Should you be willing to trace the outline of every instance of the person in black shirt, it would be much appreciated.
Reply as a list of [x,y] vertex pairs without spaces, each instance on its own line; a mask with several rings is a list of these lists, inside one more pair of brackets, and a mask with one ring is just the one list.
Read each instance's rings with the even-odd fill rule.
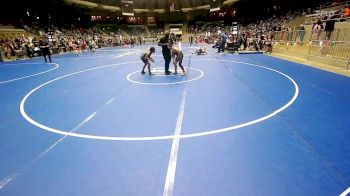
[[131,47],[134,47],[135,41],[135,39],[133,35],[132,34],[130,41]]
[[193,36],[191,34],[189,38],[190,40],[190,44],[192,47],[193,43]]
[[174,41],[173,34],[169,35],[169,33],[166,33],[160,40],[158,44],[158,45],[162,47],[162,51],[163,57],[165,61],[165,74],[168,75],[172,73],[169,71],[169,67],[171,60],[171,51],[169,47],[169,43],[174,43]]
[[47,59],[46,57],[47,55],[51,64],[52,61],[51,60],[50,45],[45,41],[40,40],[39,43],[39,47],[41,50],[42,54],[44,57],[46,63],[47,63]]
[[303,24],[301,24],[299,28],[299,35],[300,41],[302,46],[304,42],[305,32],[305,28]]
[[332,34],[335,28],[335,21],[336,23],[335,19],[339,17],[339,12],[337,11],[333,16],[329,16],[326,20],[327,20],[326,23],[325,27],[326,35],[326,40],[330,40],[332,36]]
[[218,49],[218,53],[223,52],[225,52],[225,46],[227,41],[227,37],[225,33],[223,32],[219,32],[220,34],[220,45]]
[[247,40],[247,36],[244,34],[243,33],[240,39],[240,41],[239,48],[240,48],[242,44],[244,47],[244,49],[245,51],[248,45]]

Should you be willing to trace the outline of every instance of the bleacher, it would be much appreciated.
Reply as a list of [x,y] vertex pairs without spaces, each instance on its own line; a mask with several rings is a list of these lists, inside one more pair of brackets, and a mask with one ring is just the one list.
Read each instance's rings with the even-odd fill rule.
[[14,38],[18,38],[24,36],[25,36],[26,33],[24,29],[18,29],[12,26],[0,26],[0,39]]
[[325,21],[328,17],[335,15],[336,15],[338,11],[340,15],[332,20],[336,20],[338,22],[345,21],[349,21],[350,19],[349,17],[343,17],[342,15],[345,6],[350,4],[350,1],[345,1],[347,2],[333,3],[334,4],[331,3],[321,6],[316,9],[313,14],[306,15],[305,24],[312,24],[316,22],[317,22],[317,20]]
[[350,1],[345,1],[337,3],[328,2],[324,4],[317,7],[315,11],[316,12],[327,11],[332,10],[336,8],[336,9],[342,7],[342,8],[347,5],[350,5]]

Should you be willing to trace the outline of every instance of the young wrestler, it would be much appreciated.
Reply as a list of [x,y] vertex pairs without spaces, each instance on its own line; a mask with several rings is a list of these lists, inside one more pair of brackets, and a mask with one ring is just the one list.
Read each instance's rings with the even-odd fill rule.
[[150,61],[153,62],[154,62],[154,60],[151,56],[154,52],[155,54],[155,48],[153,47],[152,46],[149,50],[149,52],[142,54],[140,58],[141,58],[141,59],[144,63],[146,65],[144,65],[141,73],[144,74],[145,74],[145,71],[144,71],[147,65],[148,67],[149,74],[152,74],[150,68]]
[[202,47],[200,48],[198,48],[195,53],[198,55],[204,55],[208,54],[207,51],[207,49]]
[[174,45],[170,44],[169,47],[170,49],[171,47],[171,51],[172,57],[174,60],[173,62],[175,70],[174,74],[177,74],[177,64],[178,62],[181,69],[182,69],[183,75],[186,75],[186,72],[183,66],[182,65],[183,57],[183,53],[177,48],[172,46]]

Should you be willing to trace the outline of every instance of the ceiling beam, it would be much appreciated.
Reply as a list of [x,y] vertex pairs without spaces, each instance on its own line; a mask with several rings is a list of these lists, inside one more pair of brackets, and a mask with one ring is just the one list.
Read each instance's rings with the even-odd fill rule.
[[[121,8],[117,6],[115,6],[105,5],[101,4],[102,0],[98,0],[99,4],[82,0],[65,0],[65,2],[71,4],[75,4],[85,6],[89,8],[96,8],[108,10],[113,12],[120,11],[121,11]],[[165,9],[134,9],[134,12],[137,13],[151,12],[160,13],[165,13]],[[205,5],[201,6],[185,8],[181,8],[181,11],[186,12],[196,10],[206,9],[210,9],[210,5]],[[223,5],[230,5],[239,1],[240,0],[224,0]]]

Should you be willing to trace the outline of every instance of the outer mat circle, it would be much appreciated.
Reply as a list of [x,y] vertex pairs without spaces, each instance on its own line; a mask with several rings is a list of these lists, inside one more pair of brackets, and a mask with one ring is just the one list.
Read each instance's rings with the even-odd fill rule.
[[[227,127],[219,129],[211,130],[203,132],[198,132],[191,134],[186,134],[178,136],[171,135],[146,137],[113,137],[94,135],[83,134],[70,132],[49,127],[32,119],[25,111],[25,105],[28,98],[35,92],[49,84],[64,78],[85,72],[104,68],[119,65],[135,63],[136,62],[131,62],[102,66],[84,70],[77,72],[65,75],[49,81],[35,88],[28,93],[22,100],[20,104],[20,111],[22,116],[31,124],[47,131],[59,134],[66,136],[70,136],[82,138],[99,140],[122,141],[141,141],[164,140],[178,138],[191,138],[210,135],[215,134],[232,131],[241,128],[249,126],[266,120],[275,116],[285,110],[293,104],[296,100],[299,94],[299,88],[297,84],[291,77],[286,74],[271,68],[265,67],[260,65],[242,62],[225,60],[219,60],[225,62],[229,62],[243,64],[252,66],[274,72],[281,75],[289,80],[293,84],[294,88],[294,94],[292,98],[284,105],[278,109],[273,111],[269,114],[254,120],[240,124]],[[206,61],[210,60],[215,61],[220,61],[216,59],[197,59]]]
[[[53,68],[45,71],[34,74],[29,75],[21,77],[8,80],[2,81],[0,81],[0,84],[3,84],[12,82],[28,78],[44,74],[52,71],[58,68],[59,66],[58,64],[54,63],[48,63],[46,64],[56,65]],[[32,64],[43,64],[41,63],[19,63],[17,64],[7,64],[10,65],[15,65]],[[2,66],[4,66],[3,64]]]

